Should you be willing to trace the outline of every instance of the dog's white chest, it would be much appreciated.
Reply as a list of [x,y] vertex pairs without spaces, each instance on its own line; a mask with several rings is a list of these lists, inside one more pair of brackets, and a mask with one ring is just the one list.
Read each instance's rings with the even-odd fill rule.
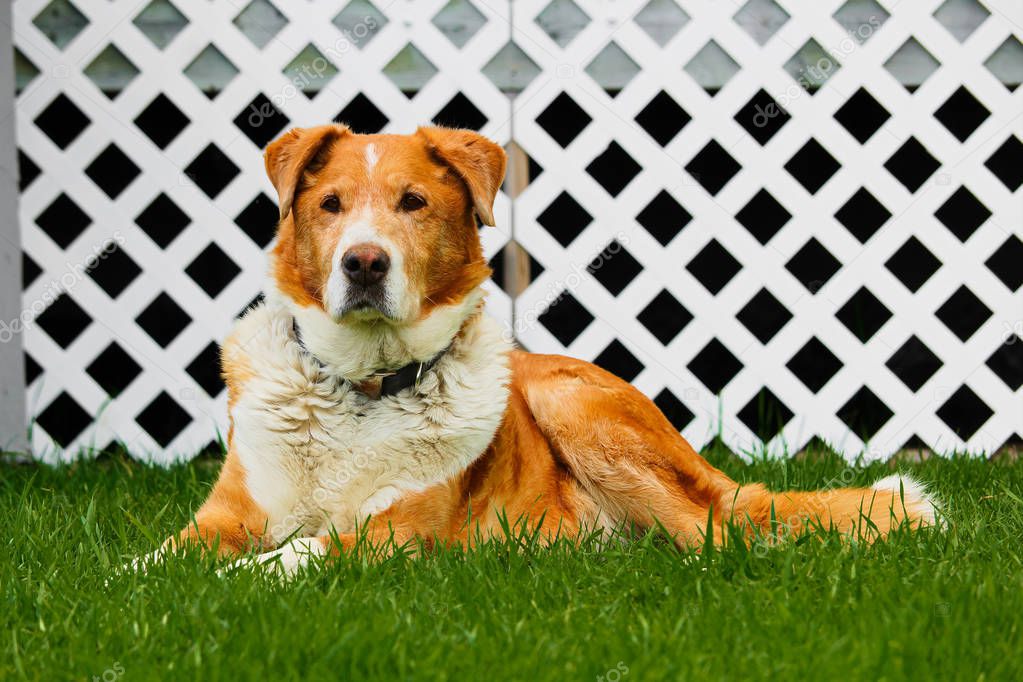
[[290,321],[261,307],[251,310],[239,324],[253,327],[255,335],[233,334],[232,339],[250,336],[246,344],[227,342],[225,354],[239,353],[254,374],[241,386],[230,412],[234,428],[231,445],[245,469],[248,491],[268,516],[268,533],[276,543],[290,535],[320,535],[332,527],[341,533],[350,532],[369,515],[383,511],[404,493],[423,489],[456,476],[486,449],[499,425],[507,402],[508,371],[505,348],[491,321],[482,318],[484,334],[471,334],[464,344],[454,346],[423,379],[418,391],[405,390],[395,396],[373,401],[343,381],[322,375],[318,364],[296,344],[290,333]]

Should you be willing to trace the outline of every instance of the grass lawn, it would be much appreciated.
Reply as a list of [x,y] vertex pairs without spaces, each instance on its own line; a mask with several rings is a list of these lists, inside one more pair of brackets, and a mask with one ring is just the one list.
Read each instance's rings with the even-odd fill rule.
[[[195,556],[177,557],[143,575],[114,575],[112,569],[185,524],[215,478],[216,464],[206,461],[164,470],[116,460],[55,468],[0,464],[0,507],[5,526],[0,573],[3,601],[1,679],[298,679],[603,680],[607,682],[671,679],[956,679],[1023,680],[1023,466],[957,458],[908,467],[946,499],[951,530],[901,533],[873,546],[851,545],[826,534],[756,552],[735,545],[688,560],[652,537],[602,552],[564,545],[548,551],[496,542],[467,555],[447,550],[418,560],[401,556],[373,565],[351,558],[328,570],[306,571],[288,585],[251,570],[218,576],[210,563]],[[884,464],[850,469],[836,457],[745,464],[711,454],[707,457],[739,480],[763,480],[776,489],[822,487],[841,481],[863,485],[889,472]]]

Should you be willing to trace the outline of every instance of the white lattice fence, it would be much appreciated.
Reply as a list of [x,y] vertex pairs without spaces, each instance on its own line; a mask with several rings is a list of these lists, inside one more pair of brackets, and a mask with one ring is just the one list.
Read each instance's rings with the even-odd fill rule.
[[260,147],[286,127],[341,118],[362,130],[407,131],[430,119],[474,127],[505,144],[514,138],[512,196],[499,197],[498,230],[483,231],[486,247],[514,295],[517,248],[504,249],[511,236],[529,253],[533,283],[514,301],[494,286],[491,307],[532,351],[567,351],[610,368],[649,393],[697,447],[718,433],[737,452],[753,450],[763,436],[772,452],[794,452],[817,436],[849,455],[883,457],[918,438],[936,450],[991,451],[1019,430],[1023,421],[1023,341],[1005,344],[1021,332],[1023,111],[1019,2],[787,2],[479,0],[285,2],[281,0],[17,0],[14,15],[20,79],[18,137],[23,154],[21,220],[25,254],[29,412],[38,416],[34,447],[55,457],[51,437],[71,452],[121,439],[133,452],[166,460],[194,455],[224,423],[224,396],[216,371],[216,343],[259,290],[276,211],[260,159]]

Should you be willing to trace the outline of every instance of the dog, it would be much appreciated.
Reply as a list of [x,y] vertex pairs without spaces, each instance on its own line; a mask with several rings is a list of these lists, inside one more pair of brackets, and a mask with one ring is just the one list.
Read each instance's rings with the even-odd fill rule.
[[547,542],[593,529],[662,528],[680,548],[699,548],[709,531],[719,539],[726,524],[738,522],[749,533],[783,527],[793,533],[817,523],[849,533],[863,525],[882,538],[897,524],[933,525],[939,522],[938,501],[910,477],[890,476],[867,488],[773,493],[760,484],[740,485],[699,456],[649,399],[628,383],[590,363],[562,356],[533,354],[514,349],[499,324],[485,314],[483,284],[490,274],[479,237],[481,225],[494,225],[493,202],[505,175],[506,156],[500,146],[472,131],[423,126],[411,135],[357,135],[341,124],[288,131],[266,148],[264,165],[279,198],[280,222],[271,252],[266,297],[239,320],[221,349],[230,420],[226,460],[215,485],[190,525],[164,543],[164,549],[193,543],[224,557],[250,556],[293,573],[312,557],[350,551],[361,541],[471,546],[474,538],[500,536],[507,519],[523,523]]

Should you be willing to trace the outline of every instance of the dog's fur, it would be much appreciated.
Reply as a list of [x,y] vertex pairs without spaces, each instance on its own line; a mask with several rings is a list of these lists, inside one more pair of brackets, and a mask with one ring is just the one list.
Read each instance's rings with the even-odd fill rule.
[[[287,132],[267,148],[265,167],[279,195],[281,219],[271,262],[266,302],[247,312],[223,346],[223,370],[229,392],[230,427],[227,459],[213,491],[190,525],[168,542],[194,542],[232,557],[257,548],[294,570],[307,556],[351,549],[362,524],[370,539],[470,544],[473,538],[501,533],[501,516],[527,524],[547,540],[589,529],[662,525],[681,547],[701,543],[709,520],[718,539],[726,521],[768,530],[773,520],[794,533],[814,522],[851,532],[862,524],[879,538],[902,520],[920,526],[936,522],[936,504],[917,482],[896,476],[869,487],[771,494],[761,484],[739,485],[699,456],[647,398],[629,384],[594,365],[565,357],[515,351],[484,311],[481,285],[489,274],[478,237],[477,221],[493,225],[492,204],[505,172],[503,149],[473,132],[423,127],[412,135],[357,135],[338,125]],[[342,273],[342,257],[354,247],[384,250],[392,266],[374,291],[360,289]],[[374,372],[440,356],[416,386],[376,400]]]

